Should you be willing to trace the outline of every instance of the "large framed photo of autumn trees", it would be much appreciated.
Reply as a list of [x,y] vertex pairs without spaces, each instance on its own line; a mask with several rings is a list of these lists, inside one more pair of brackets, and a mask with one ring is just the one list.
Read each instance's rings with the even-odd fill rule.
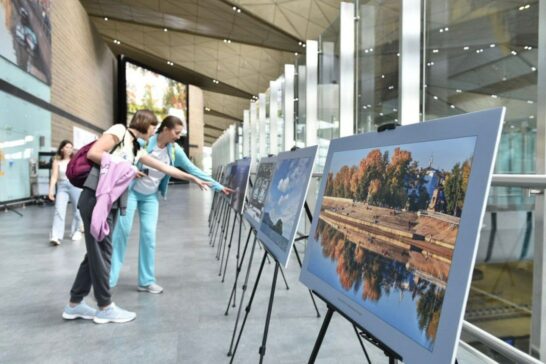
[[391,131],[359,135],[333,140],[329,148],[300,280],[328,302],[403,358],[404,363],[452,363],[458,342],[486,201],[505,109],[494,109],[400,127]]
[[283,267],[287,266],[301,214],[306,198],[316,155],[317,146],[312,146],[294,151],[279,153],[263,207],[261,221],[258,233],[258,238],[269,252]]

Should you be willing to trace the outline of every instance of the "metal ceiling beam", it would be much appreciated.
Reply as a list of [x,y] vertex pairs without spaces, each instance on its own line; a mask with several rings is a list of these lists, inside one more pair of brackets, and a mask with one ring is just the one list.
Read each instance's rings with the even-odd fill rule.
[[205,123],[204,126],[206,128],[214,130],[223,132],[223,131],[227,130],[225,129],[219,128],[215,126],[210,125]]

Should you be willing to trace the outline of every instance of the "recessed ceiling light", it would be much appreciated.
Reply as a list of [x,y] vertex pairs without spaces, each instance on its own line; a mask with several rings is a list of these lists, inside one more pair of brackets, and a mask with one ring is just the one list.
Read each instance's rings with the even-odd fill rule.
[[462,90],[461,89],[457,89],[456,92],[458,93],[462,93]]
[[241,13],[241,9],[239,7],[237,10],[237,13]]
[[517,52],[513,50],[511,52],[512,55],[517,55]]
[[166,28],[163,29],[165,33],[166,32],[169,30]]
[[536,71],[536,67],[531,67],[531,71],[534,71],[532,72]]
[[108,17],[104,17],[104,20],[107,21],[109,20]]
[[465,46],[464,45],[463,50],[469,50],[469,46]]
[[295,52],[294,55],[297,56],[298,56],[298,52]]
[[455,106],[454,105],[450,105],[450,108],[455,109]]
[[235,11],[238,9],[236,8],[238,7],[234,6],[231,8]]
[[498,99],[498,96],[494,94],[492,94],[491,97],[496,99],[497,97]]
[[490,44],[490,48],[493,48],[497,45],[494,44]]
[[435,49],[431,52],[433,53],[437,53],[440,51],[437,49]]
[[535,102],[532,100],[528,100],[527,102],[528,104],[532,104]]
[[205,107],[205,111],[210,111],[211,109],[207,107]]
[[438,97],[437,96],[433,96],[434,100],[438,100]]

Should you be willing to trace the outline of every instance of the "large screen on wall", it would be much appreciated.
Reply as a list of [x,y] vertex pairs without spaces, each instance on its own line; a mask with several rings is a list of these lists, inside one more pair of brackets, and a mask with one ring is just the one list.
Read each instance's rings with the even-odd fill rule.
[[0,3],[0,56],[15,64],[20,68],[47,84],[51,84],[51,34],[50,11],[50,0],[33,1],[29,0],[2,0]]
[[256,229],[258,229],[261,220],[261,216],[266,196],[275,170],[276,162],[276,157],[269,157],[267,158],[262,158],[260,161],[251,191],[249,195],[244,215],[248,222]]
[[313,146],[289,152],[278,153],[276,165],[262,211],[261,223],[258,232],[258,238],[278,262],[286,268],[291,251],[301,214],[306,198],[315,158],[317,147]]
[[140,109],[148,109],[152,111],[156,114],[160,121],[167,115],[174,115],[185,121],[187,120],[187,89],[186,85],[143,67],[126,61],[126,87],[127,109],[127,121],[129,121],[134,113]]
[[492,170],[505,109],[494,109],[396,128],[392,131],[359,135],[333,140],[329,148],[300,280],[306,285],[401,356],[405,363],[452,363],[460,332]]

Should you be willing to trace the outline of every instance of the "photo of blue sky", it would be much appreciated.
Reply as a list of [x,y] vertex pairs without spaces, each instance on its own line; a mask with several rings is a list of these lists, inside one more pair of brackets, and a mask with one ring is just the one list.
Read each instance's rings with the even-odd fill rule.
[[[265,203],[262,222],[270,227],[268,235],[281,249],[286,250],[289,246],[288,242],[292,239],[300,217],[302,200],[305,196],[307,188],[307,181],[313,166],[313,158],[307,156],[306,158],[288,159],[279,162],[272,180],[268,196]],[[282,226],[282,236],[278,234],[279,226]],[[274,229],[274,225],[277,225],[277,229]]]

